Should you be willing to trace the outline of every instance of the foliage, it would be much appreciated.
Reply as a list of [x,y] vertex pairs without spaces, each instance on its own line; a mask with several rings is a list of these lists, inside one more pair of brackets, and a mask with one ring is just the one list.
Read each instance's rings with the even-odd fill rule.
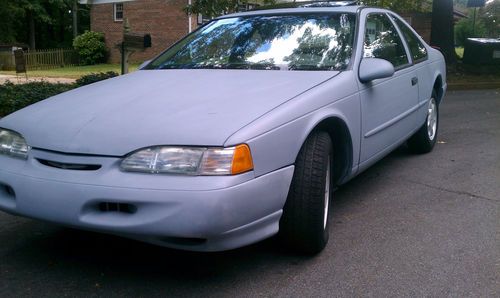
[[91,65],[100,63],[105,62],[107,53],[107,49],[104,40],[104,34],[99,32],[90,31],[86,31],[86,32],[76,37],[73,42],[73,46],[79,54],[81,63],[85,65]]
[[473,18],[469,17],[468,19],[463,19],[458,22],[455,26],[455,43],[459,46],[464,46],[467,38],[474,37],[480,37],[485,36],[486,32],[486,28],[481,20],[477,20],[474,28],[473,23]]
[[432,4],[432,0],[411,1],[409,0],[362,0],[361,3],[365,5],[372,6],[387,8],[393,10],[397,12],[430,12]]
[[[11,43],[15,42],[20,43],[29,44],[29,37],[32,33],[36,38],[36,43],[38,48],[48,48],[67,47],[71,46],[72,38],[72,22],[71,17],[72,11],[72,5],[75,0],[0,0],[0,43]],[[85,5],[78,5],[78,29],[85,29],[90,27],[89,7]],[[29,25],[29,18],[32,18],[35,26],[31,29]],[[34,32],[30,32],[33,28]]]
[[201,14],[204,18],[209,19],[222,15],[238,11],[238,5],[244,3],[258,3],[262,5],[267,5],[276,3],[276,0],[239,1],[237,0],[193,0],[191,5],[185,6],[185,12],[193,14]]
[[480,18],[485,28],[485,34],[490,37],[495,38],[500,37],[500,1],[496,0],[495,1],[491,1],[487,3],[485,7],[480,9]]
[[9,81],[3,84],[0,84],[0,117],[3,117],[18,110],[35,103],[53,96],[70,90],[79,87],[99,81],[114,77],[118,75],[116,72],[110,71],[106,73],[97,73],[84,76],[72,84],[56,83],[50,83],[45,81],[31,82],[23,84],[15,84]]
[[32,82],[24,84],[14,84],[8,81],[4,84],[0,85],[0,117],[4,116],[27,106],[39,101],[55,95],[75,88],[75,84],[67,84],[57,83],[55,84],[42,81],[43,82]]
[[[229,0],[194,0],[191,5],[188,5],[185,10],[189,13],[198,14],[202,14],[206,18],[210,19],[221,15],[238,11],[238,4],[245,3],[247,1]],[[418,12],[427,12],[431,10],[432,0],[413,1],[407,0],[364,0],[359,2],[365,5],[381,7],[392,9],[399,12],[405,12],[409,11]],[[253,3],[257,2],[263,5],[272,5],[279,2],[278,6],[286,4],[282,1],[270,0],[264,0],[262,1],[248,1]],[[290,0],[284,2],[294,2],[296,1]]]
[[10,43],[16,41],[16,27],[21,25],[19,17],[21,11],[18,6],[14,1],[10,0],[0,0],[0,26],[1,30],[0,39],[0,43]]
[[193,14],[202,14],[206,18],[210,19],[230,12],[236,11],[238,3],[238,0],[196,0],[192,2],[192,4],[187,6],[186,9],[187,12]]
[[[474,10],[476,10],[476,25],[480,23],[480,31],[481,35],[477,35],[477,37],[485,37],[496,38],[500,37],[500,0],[492,0],[486,1],[485,7],[475,8],[477,9],[467,7],[467,0],[454,0],[456,7],[460,10],[468,14],[469,20],[472,24],[474,17]],[[461,22],[460,26],[465,27],[458,30],[469,30],[469,24],[463,24],[466,22]]]
[[75,81],[78,86],[82,86],[94,83],[100,81],[115,77],[119,75],[119,74],[113,71],[109,71],[105,73],[104,72],[98,73],[93,73],[86,75],[85,75]]

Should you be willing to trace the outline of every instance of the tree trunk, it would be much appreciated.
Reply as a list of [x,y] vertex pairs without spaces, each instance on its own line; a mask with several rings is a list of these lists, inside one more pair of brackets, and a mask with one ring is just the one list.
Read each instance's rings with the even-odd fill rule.
[[453,4],[453,0],[433,0],[432,18],[431,39],[431,45],[439,47],[445,58],[448,65],[456,63],[456,56],[454,44],[454,25]]
[[35,50],[36,49],[35,38],[35,25],[34,16],[33,12],[28,10],[27,14],[28,18],[29,26],[29,46],[31,50]]
[[73,38],[75,38],[78,34],[78,0],[74,0],[73,3],[72,11],[73,21]]

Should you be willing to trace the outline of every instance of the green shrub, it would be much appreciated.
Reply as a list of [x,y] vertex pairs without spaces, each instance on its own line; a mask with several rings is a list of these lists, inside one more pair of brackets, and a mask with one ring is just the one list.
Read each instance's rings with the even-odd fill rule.
[[88,75],[84,75],[73,84],[55,83],[51,83],[44,81],[24,83],[25,84],[15,84],[9,81],[5,82],[4,84],[0,84],[0,117],[3,117],[27,106],[50,97],[70,90],[79,87],[103,80],[118,76],[118,73],[111,71],[108,72],[94,73]]
[[76,37],[73,42],[73,46],[78,53],[80,58],[80,63],[86,65],[91,65],[105,62],[107,55],[107,49],[104,40],[104,34],[99,32],[89,31],[84,31],[86,32]]
[[467,19],[463,19],[456,23],[455,28],[454,27],[455,33],[455,41],[456,45],[463,47],[467,39],[467,38],[480,37],[484,37],[486,34],[486,29],[484,25],[480,20],[476,20],[475,28],[473,23],[472,16]]
[[42,81],[43,82],[33,82],[22,84],[14,84],[8,81],[5,83],[0,85],[0,118],[39,101],[55,95],[72,89],[77,86],[74,84],[50,83]]
[[109,71],[105,73],[104,72],[96,73],[92,73],[88,75],[85,75],[75,81],[78,86],[82,86],[90,84],[107,79],[118,76],[119,74],[113,71]]

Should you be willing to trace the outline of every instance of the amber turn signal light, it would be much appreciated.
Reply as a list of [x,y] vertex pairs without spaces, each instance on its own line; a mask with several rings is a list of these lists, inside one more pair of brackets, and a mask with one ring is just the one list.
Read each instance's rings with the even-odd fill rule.
[[242,144],[237,146],[236,145],[233,157],[231,170],[231,174],[234,175],[246,172],[252,170],[253,170],[253,162],[251,154],[250,149],[247,144]]

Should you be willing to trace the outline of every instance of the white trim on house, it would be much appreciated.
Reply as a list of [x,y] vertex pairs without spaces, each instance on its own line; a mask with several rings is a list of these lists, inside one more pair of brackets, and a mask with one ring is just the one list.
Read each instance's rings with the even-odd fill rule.
[[[117,2],[119,3],[113,3],[113,18],[115,22],[122,22],[124,18],[124,14],[123,3]],[[118,18],[118,13],[121,13],[121,16],[119,17]],[[120,9],[120,10],[118,9],[119,7]]]

